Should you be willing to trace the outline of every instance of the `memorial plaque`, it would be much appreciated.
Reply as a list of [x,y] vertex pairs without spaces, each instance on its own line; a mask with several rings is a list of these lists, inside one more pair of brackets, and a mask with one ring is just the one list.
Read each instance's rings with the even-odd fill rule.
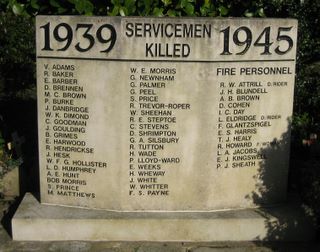
[[38,107],[41,198],[42,203],[124,211],[207,211],[221,209],[252,207],[258,204],[272,204],[285,199],[286,192],[289,149],[290,121],[292,112],[295,66],[297,27],[296,20],[288,19],[137,18],[100,17],[38,16],[36,22],[37,46]]

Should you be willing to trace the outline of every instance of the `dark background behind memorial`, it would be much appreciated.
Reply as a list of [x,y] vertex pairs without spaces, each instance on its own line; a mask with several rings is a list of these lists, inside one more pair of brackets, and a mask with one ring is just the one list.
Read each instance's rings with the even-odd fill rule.
[[[291,141],[292,145],[288,192],[299,193],[307,206],[320,218],[320,149],[319,145],[320,125],[320,31],[320,1],[308,0],[267,1],[263,0],[257,1],[203,1],[183,0],[179,1],[165,0],[158,1],[148,0],[123,0],[103,1],[75,0],[63,1],[53,0],[49,1],[33,0],[26,1],[6,0],[0,0],[0,150],[0,165],[4,167],[2,173],[14,166],[20,164],[19,158],[24,158],[21,167],[21,193],[39,190],[38,179],[37,128],[36,96],[35,47],[34,16],[39,14],[46,15],[96,15],[167,16],[173,17],[178,16],[235,17],[264,17],[295,18],[299,21],[297,68]],[[14,141],[16,142],[16,148],[8,148],[8,144]],[[18,140],[11,137],[14,132],[18,134]],[[21,145],[18,141],[24,138]],[[21,146],[21,152],[17,151]],[[0,169],[0,181],[2,175]],[[284,96],[283,101],[287,101]]]

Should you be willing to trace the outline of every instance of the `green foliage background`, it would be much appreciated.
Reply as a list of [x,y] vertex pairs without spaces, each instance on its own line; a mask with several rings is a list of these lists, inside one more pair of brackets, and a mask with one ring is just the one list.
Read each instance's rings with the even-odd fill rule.
[[[312,0],[203,0],[199,1],[193,0],[113,0],[109,1],[97,0],[0,0],[0,114],[11,128],[18,129],[22,127],[23,134],[30,135],[29,142],[36,138],[36,109],[35,102],[36,98],[35,63],[34,18],[37,15],[84,15],[133,16],[180,17],[184,16],[219,17],[262,17],[295,18],[299,20],[296,81],[294,103],[294,114],[292,124],[293,149],[292,154],[293,159],[298,158],[305,160],[301,163],[294,161],[291,168],[291,186],[306,195],[305,200],[320,217],[320,155],[319,151],[311,154],[308,148],[302,146],[302,139],[309,139],[310,133],[316,133],[320,138],[320,0]],[[29,110],[22,110],[29,104],[33,110],[32,115]],[[26,122],[31,124],[30,129],[20,125]],[[313,165],[306,164],[306,159],[312,159]],[[28,118],[23,121],[17,120],[17,116]],[[20,104],[19,111],[14,111],[16,104]],[[37,155],[35,150],[31,155]],[[315,142],[319,146],[319,139]]]

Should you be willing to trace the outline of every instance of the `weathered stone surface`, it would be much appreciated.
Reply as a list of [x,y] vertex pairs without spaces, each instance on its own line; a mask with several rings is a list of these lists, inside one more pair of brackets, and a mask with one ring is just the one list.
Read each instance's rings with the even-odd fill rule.
[[297,21],[290,19],[214,19],[202,18],[192,19],[95,17],[37,16],[37,60],[41,197],[42,203],[124,211],[204,211],[250,207],[283,201],[286,196],[290,130],[290,119],[292,111],[295,64]]
[[55,240],[126,241],[213,241],[274,240],[283,241],[297,240],[312,240],[314,236],[314,230],[297,205],[291,205],[260,210],[256,209],[236,210],[212,212],[188,212],[155,213],[119,212],[100,210],[91,210],[57,206],[48,206],[41,204],[30,194],[26,195],[12,221],[13,235],[13,240],[40,240],[44,241]]
[[6,202],[0,200],[0,219],[2,220],[0,226],[0,252],[25,251],[33,251],[37,252],[50,251],[54,252],[55,251],[63,252],[76,251],[83,252],[87,251],[94,252],[133,252],[139,249],[158,247],[162,247],[164,252],[175,249],[180,252],[192,252],[197,249],[208,248],[214,248],[221,252],[228,251],[232,252],[235,248],[240,250],[244,249],[249,252],[256,252],[260,250],[264,251],[264,249],[272,249],[272,251],[290,251],[294,252],[307,251],[319,251],[320,247],[320,244],[315,242],[288,242],[290,243],[276,242],[202,242],[198,243],[194,242],[190,243],[180,242],[131,242],[85,241],[13,241],[8,234],[9,230],[5,230],[2,225],[8,217],[2,215],[8,211],[8,206]]
[[5,197],[16,197],[20,195],[19,176],[19,167],[17,166],[12,169],[5,174],[4,175],[2,179],[3,187],[3,193]]

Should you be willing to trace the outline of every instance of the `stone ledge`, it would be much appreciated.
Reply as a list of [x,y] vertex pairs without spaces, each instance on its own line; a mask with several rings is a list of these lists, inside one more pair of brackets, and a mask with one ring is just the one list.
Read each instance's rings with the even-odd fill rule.
[[12,220],[12,234],[14,240],[29,241],[68,241],[72,240],[93,241],[170,241],[201,242],[224,241],[301,241],[312,240],[315,235],[315,231],[310,221],[304,214],[301,208],[297,204],[293,205],[288,204],[271,208],[234,210],[210,212],[163,212],[159,213],[151,212],[118,212],[99,210],[92,210],[58,206],[53,206],[40,204],[31,194],[27,193]]

